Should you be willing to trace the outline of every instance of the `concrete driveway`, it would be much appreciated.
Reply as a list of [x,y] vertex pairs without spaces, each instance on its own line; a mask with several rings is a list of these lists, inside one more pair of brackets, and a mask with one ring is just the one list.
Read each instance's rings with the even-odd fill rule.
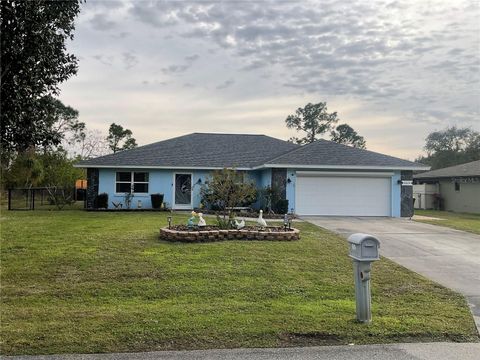
[[444,227],[420,223],[408,219],[390,218],[342,217],[303,217],[303,219],[317,225],[340,234],[345,237],[357,232],[366,233],[376,236],[381,242],[381,254],[412,270],[465,295],[473,313],[477,327],[480,331],[480,236],[473,234]]

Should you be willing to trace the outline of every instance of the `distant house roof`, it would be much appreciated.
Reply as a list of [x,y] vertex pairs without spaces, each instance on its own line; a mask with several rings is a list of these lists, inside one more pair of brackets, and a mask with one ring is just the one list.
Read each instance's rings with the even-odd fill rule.
[[480,160],[444,168],[426,172],[418,174],[413,177],[416,179],[432,179],[439,178],[462,177],[480,177]]
[[329,141],[321,140],[302,146],[264,135],[198,133],[194,133],[128,150],[80,162],[76,167],[127,168],[195,168],[210,169],[228,167],[234,167],[238,169],[252,169],[265,167],[332,168],[370,168],[428,170],[424,165],[369,151],[355,148]]
[[295,165],[300,164],[304,166],[309,166],[316,167],[320,166],[325,167],[348,167],[353,168],[357,167],[361,168],[365,167],[392,168],[418,168],[429,169],[425,165],[378,153],[341,144],[321,139],[314,142],[291,151],[267,162],[267,164],[284,165]]

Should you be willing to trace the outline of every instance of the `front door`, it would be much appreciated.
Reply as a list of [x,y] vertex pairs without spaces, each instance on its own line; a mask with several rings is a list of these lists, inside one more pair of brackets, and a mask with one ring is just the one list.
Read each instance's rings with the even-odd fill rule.
[[192,209],[192,174],[185,174],[177,173],[175,174],[174,189],[174,208],[179,209]]

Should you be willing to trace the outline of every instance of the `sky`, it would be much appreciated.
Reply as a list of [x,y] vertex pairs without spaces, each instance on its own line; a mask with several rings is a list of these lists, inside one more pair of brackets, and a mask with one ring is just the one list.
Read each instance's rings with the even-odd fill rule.
[[419,155],[429,132],[455,125],[480,130],[480,10],[478,1],[154,1],[104,1],[86,0],[76,21],[75,39],[68,44],[68,50],[79,58],[78,74],[63,84],[60,100],[80,111],[80,119],[90,128],[106,133],[112,121],[132,130],[139,146],[193,132],[245,133],[270,135],[284,140],[300,135],[285,127],[285,118],[308,103],[327,102],[329,112],[337,111],[341,123],[347,123],[366,139],[368,149],[412,160]]

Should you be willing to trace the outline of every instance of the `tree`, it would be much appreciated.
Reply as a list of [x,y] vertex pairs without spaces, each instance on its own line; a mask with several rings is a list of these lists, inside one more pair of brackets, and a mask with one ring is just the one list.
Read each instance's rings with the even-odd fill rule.
[[60,100],[54,98],[50,98],[53,105],[53,111],[49,115],[47,119],[47,124],[51,131],[55,134],[62,139],[70,135],[73,138],[77,137],[81,133],[84,131],[86,126],[85,123],[78,120],[79,112],[73,108],[69,106],[64,105]]
[[75,187],[75,181],[79,179],[85,178],[85,170],[72,166],[75,164],[76,160],[69,158],[67,152],[63,150],[59,150],[43,154],[39,156],[43,166],[44,174],[42,181],[42,185],[48,187],[71,188]]
[[23,188],[29,188],[42,185],[45,171],[44,170],[42,161],[32,148],[30,150],[17,154],[13,160],[10,167],[3,172],[2,180],[6,188],[14,188],[18,187]]
[[467,128],[458,128],[454,126],[440,131],[434,131],[427,136],[424,148],[428,156],[420,156],[415,161],[431,166],[432,170],[469,162],[477,160],[480,160],[480,133]]
[[75,158],[81,160],[101,156],[108,154],[109,150],[109,145],[106,139],[104,134],[97,130],[84,129],[66,142],[62,147],[66,148],[70,155]]
[[466,146],[464,151],[467,158],[471,160],[469,161],[474,161],[480,159],[480,133],[476,132],[472,132],[471,136],[469,138]]
[[334,130],[332,130],[330,134],[331,136],[331,140],[338,143],[347,145],[358,148],[365,149],[366,147],[366,143],[363,137],[359,135],[354,129],[347,124],[342,124],[337,126]]
[[124,129],[121,125],[119,125],[112,123],[109,129],[109,134],[107,137],[108,144],[110,149],[115,153],[122,150],[126,150],[135,148],[137,146],[136,141],[132,136],[132,132],[128,129]]
[[0,76],[1,104],[0,139],[3,160],[15,151],[23,151],[38,145],[45,147],[60,144],[61,138],[51,125],[51,119],[57,108],[52,96],[59,95],[59,85],[77,73],[77,57],[66,52],[66,40],[73,40],[74,20],[80,10],[80,1],[49,1],[33,0],[29,1],[5,0],[0,2],[1,54]]
[[451,127],[448,127],[444,130],[440,131],[436,131],[429,134],[426,139],[426,143],[424,148],[428,154],[432,154],[444,151],[449,151],[458,152],[462,151],[467,147],[470,140],[471,136],[475,134],[471,129],[467,128],[458,128],[455,126]]
[[75,180],[85,178],[85,170],[73,167],[75,160],[69,159],[66,151],[60,150],[57,151],[46,153],[41,156],[44,172],[43,184],[47,190],[51,201],[59,210],[63,208],[67,205],[71,205],[75,202],[74,195]]
[[66,151],[60,150],[41,152],[30,149],[28,151],[17,154],[5,175],[5,185],[9,188],[20,188],[45,187],[49,194],[49,198],[52,202],[59,209],[74,202],[74,192],[75,180],[85,178],[85,170],[73,167],[75,160],[69,159]]
[[232,216],[233,208],[246,205],[254,201],[256,197],[256,186],[251,182],[244,182],[242,178],[242,174],[233,169],[226,169],[214,171],[210,180],[202,186],[200,191],[203,203],[211,207],[219,209],[223,215],[225,221],[227,214],[229,220]]
[[50,133],[55,142],[48,145],[44,145],[45,150],[49,149],[52,150],[58,145],[59,149],[63,148],[65,144],[60,144],[62,142],[70,145],[80,140],[85,134],[86,124],[78,120],[79,112],[73,108],[65,105],[58,99],[48,96],[47,97],[52,106],[50,113],[46,116],[45,121],[46,128]]
[[306,132],[306,136],[302,138],[291,137],[290,141],[302,144],[304,144],[313,142],[318,139],[316,138],[331,129],[332,125],[338,122],[337,113],[338,112],[328,113],[326,102],[319,102],[321,103],[313,104],[309,103],[303,108],[298,108],[295,114],[287,117],[285,121],[288,128],[293,128],[298,131]]
[[58,150],[46,152],[36,152],[31,149],[30,150],[19,154],[16,156],[6,174],[7,182],[8,187],[35,187],[39,186],[50,187],[54,186],[68,188],[73,188],[76,180],[85,177],[84,170],[73,166],[76,160],[68,158],[66,150]]

